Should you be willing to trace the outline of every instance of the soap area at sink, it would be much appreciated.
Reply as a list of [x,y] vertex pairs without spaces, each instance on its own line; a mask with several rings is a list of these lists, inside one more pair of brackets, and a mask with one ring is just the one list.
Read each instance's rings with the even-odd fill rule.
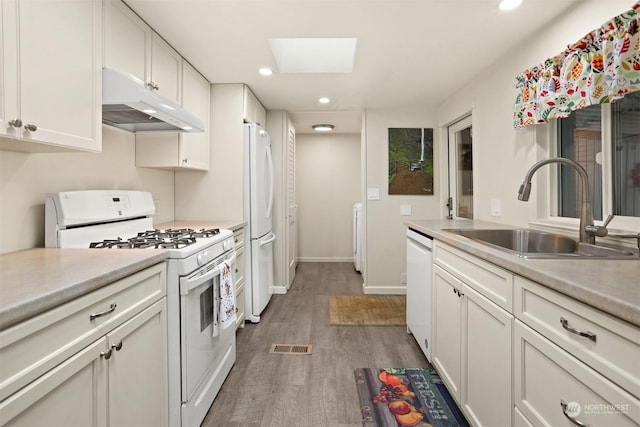
[[522,258],[577,259],[617,259],[640,260],[639,254],[626,248],[599,245],[581,242],[566,236],[529,229],[471,229],[458,228],[454,229],[443,229],[443,231],[455,234],[498,249]]

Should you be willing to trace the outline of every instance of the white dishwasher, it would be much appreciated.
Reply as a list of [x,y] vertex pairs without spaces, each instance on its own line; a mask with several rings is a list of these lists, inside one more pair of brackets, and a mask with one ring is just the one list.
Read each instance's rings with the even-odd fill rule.
[[433,238],[416,230],[407,229],[407,292],[406,299],[407,331],[413,335],[427,358],[431,363],[432,347],[431,343],[432,331],[432,248]]

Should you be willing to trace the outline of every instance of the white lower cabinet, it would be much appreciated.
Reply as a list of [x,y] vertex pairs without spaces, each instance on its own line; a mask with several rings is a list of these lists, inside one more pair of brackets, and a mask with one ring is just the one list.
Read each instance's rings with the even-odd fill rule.
[[[168,422],[166,299],[166,265],[162,263],[144,270],[1,332],[0,337],[1,392],[4,397],[0,403],[0,426],[17,426],[166,426]],[[84,305],[97,300],[95,307],[107,308],[99,311]]]
[[244,328],[245,320],[245,285],[246,281],[245,276],[245,260],[246,262],[244,251],[245,251],[244,240],[245,240],[244,227],[234,230],[235,251],[236,251],[235,289],[236,309],[237,316],[236,321],[236,328]]
[[512,424],[512,405],[511,340],[513,316],[468,286],[450,273],[435,264],[434,269],[434,303],[433,307],[434,329],[434,352],[433,363],[443,380],[470,422],[478,426],[506,426]]
[[516,320],[514,333],[515,411],[527,418],[522,421],[537,426],[637,426],[640,422],[640,401],[630,394],[521,322]]

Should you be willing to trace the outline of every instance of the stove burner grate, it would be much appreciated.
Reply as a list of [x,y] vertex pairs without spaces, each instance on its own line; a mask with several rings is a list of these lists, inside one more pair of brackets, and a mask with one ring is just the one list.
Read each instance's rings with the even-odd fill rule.
[[181,229],[151,230],[140,232],[135,237],[125,240],[119,237],[116,239],[106,239],[100,242],[91,242],[89,248],[149,248],[178,249],[183,248],[196,243],[198,238],[210,238],[220,233],[220,229],[204,229],[196,230],[188,228]]

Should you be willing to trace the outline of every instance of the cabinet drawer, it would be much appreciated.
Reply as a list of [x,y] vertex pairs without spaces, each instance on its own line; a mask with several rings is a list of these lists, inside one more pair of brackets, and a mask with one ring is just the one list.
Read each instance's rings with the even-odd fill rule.
[[240,229],[234,231],[233,234],[234,240],[236,247],[237,248],[238,248],[243,245],[244,245],[244,228],[240,228]]
[[245,260],[244,253],[244,247],[236,248],[235,278],[236,284],[244,281]]
[[513,293],[513,274],[505,270],[479,258],[438,241],[435,241],[433,255],[434,262],[444,268],[478,292],[502,308],[510,312],[512,311]]
[[[591,426],[633,426],[640,422],[640,401],[525,325],[516,320],[514,330],[515,406],[533,425],[556,426],[575,426],[575,420]],[[561,402],[567,405],[564,409]],[[567,418],[572,417],[573,421]]]
[[236,284],[236,303],[237,311],[236,328],[240,327],[244,327],[245,319],[245,283],[244,282]]
[[166,263],[161,263],[120,280],[21,323],[0,333],[0,401],[5,398],[66,359],[161,298],[166,295]]
[[[640,329],[554,291],[516,275],[515,290],[514,314],[523,322],[585,363],[634,395],[640,398]],[[592,337],[585,337],[578,332]]]

